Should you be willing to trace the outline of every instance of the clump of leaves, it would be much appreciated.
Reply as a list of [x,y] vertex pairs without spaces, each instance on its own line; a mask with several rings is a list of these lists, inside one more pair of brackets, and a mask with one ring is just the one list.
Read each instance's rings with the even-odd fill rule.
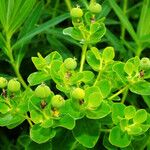
[[[35,66],[37,71],[29,75],[28,80],[30,86],[37,86],[34,91],[28,87],[23,92],[20,88],[16,92],[12,91],[8,88],[7,82],[4,78],[0,78],[2,93],[0,97],[0,114],[1,112],[0,126],[5,126],[11,129],[21,124],[26,118],[30,125],[30,131],[29,136],[22,136],[18,138],[18,143],[26,148],[36,145],[34,142],[47,146],[48,145],[51,150],[51,146],[55,149],[78,149],[93,148],[97,144],[98,140],[103,141],[103,146],[108,149],[127,148],[135,148],[139,142],[144,143],[145,141],[144,147],[141,143],[141,149],[146,147],[149,140],[150,115],[146,110],[136,106],[127,104],[132,104],[132,100],[128,99],[128,94],[129,92],[135,95],[139,95],[146,97],[150,95],[150,83],[148,79],[150,78],[150,70],[149,65],[145,65],[148,67],[143,67],[143,60],[136,56],[124,62],[114,60],[115,55],[115,51],[113,47],[109,46],[101,50],[97,49],[95,46],[96,43],[100,42],[106,31],[106,29],[103,18],[98,19],[97,15],[100,11],[94,11],[91,8],[92,5],[101,8],[99,4],[92,0],[90,4],[90,9],[81,11],[81,8],[73,8],[73,12],[71,13],[73,26],[64,29],[64,34],[69,36],[80,42],[82,45],[82,50],[80,63],[74,58],[68,58],[64,60],[62,56],[56,51],[53,52],[44,57],[39,53],[37,57],[32,57],[32,61]],[[73,15],[74,11],[78,11],[79,15]],[[52,85],[55,85],[57,90],[53,91]],[[57,142],[63,141],[60,145]],[[146,58],[148,64],[150,60]],[[125,103],[126,99],[129,103]],[[145,137],[144,141],[141,137]],[[66,137],[64,138],[64,133]]]

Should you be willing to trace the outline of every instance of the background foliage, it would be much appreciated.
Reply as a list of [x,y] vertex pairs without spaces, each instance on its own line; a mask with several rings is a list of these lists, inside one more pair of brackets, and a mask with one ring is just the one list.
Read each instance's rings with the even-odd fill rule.
[[[37,70],[42,70],[36,67],[36,62],[30,57],[37,57],[37,51],[44,57],[48,55],[51,52],[57,51],[60,54],[54,53],[60,61],[68,57],[76,57],[79,64],[82,44],[69,36],[63,34],[63,30],[72,25],[69,13],[72,7],[78,5],[85,10],[88,6],[89,1],[85,0],[72,1],[70,0],[24,0],[0,0],[0,75],[9,79],[16,77],[22,84],[23,88],[27,88],[29,82],[35,90],[35,85],[41,81],[35,83],[30,80],[29,75]],[[107,46],[113,46],[115,50],[115,60],[125,62],[129,59],[136,56],[140,58],[150,56],[149,47],[150,49],[150,0],[135,0],[131,1],[127,0],[118,1],[112,0],[97,0],[102,6],[102,12],[98,14],[97,18],[106,17],[104,21],[106,28],[105,36],[100,40],[102,41],[94,45],[101,51]],[[121,141],[117,141],[115,146],[111,145],[108,139],[108,134],[103,132],[100,135],[96,132],[99,128],[99,122],[93,122],[86,118],[78,120],[74,129],[74,121],[69,117],[66,119],[70,121],[70,125],[66,127],[73,130],[74,138],[72,135],[67,129],[57,131],[58,135],[51,142],[47,142],[43,144],[37,144],[30,139],[28,135],[29,129],[29,125],[27,121],[19,120],[22,124],[15,128],[10,130],[5,127],[0,127],[0,149],[24,149],[23,146],[26,145],[26,149],[46,149],[51,149],[52,143],[54,144],[53,149],[59,149],[63,147],[66,149],[89,149],[82,146],[92,147],[93,143],[82,141],[82,138],[76,141],[74,137],[81,137],[75,134],[82,132],[89,133],[89,134],[94,133],[92,141],[98,141],[93,149],[99,149],[100,146],[103,149],[117,149],[116,146]],[[150,110],[149,94],[140,95],[134,94],[131,92],[138,93],[134,87],[132,87],[127,96],[125,104],[128,105],[133,105],[139,109],[145,109],[148,113]],[[150,149],[150,144],[148,141],[149,134],[148,133],[143,137],[138,137],[141,145],[145,145],[141,149],[145,148]],[[113,120],[116,124],[116,127],[114,127],[109,140],[113,139],[113,133],[121,131],[117,125],[118,121],[115,117],[115,110]],[[95,66],[98,64],[92,64],[91,59],[86,60],[95,73],[97,68]],[[121,75],[119,70],[123,65],[118,63],[114,68],[115,72]],[[55,83],[48,83],[54,92],[57,93],[57,89],[52,85]],[[103,118],[104,122],[111,123],[110,117],[108,114],[108,118]],[[116,108],[123,110],[125,105],[121,104]],[[137,141],[132,143],[135,148],[139,147]],[[85,129],[84,126],[89,126],[94,128],[92,129]],[[93,53],[89,50],[88,54],[90,58]],[[45,133],[49,132],[41,129],[40,132]],[[22,95],[25,97],[29,96],[30,92],[27,94]],[[131,149],[131,146],[120,149]],[[86,114],[89,119],[93,115]],[[137,83],[136,87],[141,85],[141,83]],[[29,109],[32,109],[32,104],[30,104]],[[110,109],[115,109],[117,104]],[[3,122],[0,114],[0,122]],[[55,133],[48,135],[53,137]],[[147,80],[149,83],[149,76],[147,76]],[[83,134],[86,139],[88,135]],[[20,97],[15,99],[16,101],[21,98]],[[90,66],[86,65],[84,66],[87,68]],[[126,72],[130,74],[127,68]],[[136,122],[136,116],[133,120]],[[127,138],[125,134],[125,143]],[[120,124],[124,124],[123,120]],[[36,139],[40,135],[36,135]],[[61,136],[65,134],[65,138]],[[31,132],[34,132],[35,127]],[[127,117],[122,115],[121,117]],[[96,138],[100,136],[102,138]],[[48,78],[44,76],[43,78]],[[34,96],[32,100],[34,101]],[[9,128],[14,128],[10,126]]]

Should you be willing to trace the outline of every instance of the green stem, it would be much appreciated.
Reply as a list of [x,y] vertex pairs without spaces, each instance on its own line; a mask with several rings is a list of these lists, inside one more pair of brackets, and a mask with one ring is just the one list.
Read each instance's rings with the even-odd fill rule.
[[26,115],[26,118],[28,122],[31,127],[33,126],[33,124],[31,120],[32,119],[27,116],[29,115]]
[[85,61],[87,48],[87,44],[84,44],[82,47],[82,53],[81,57],[80,66],[79,72],[82,72],[83,70],[84,65]]
[[128,94],[128,90],[129,90],[127,87],[123,94],[123,96],[121,102],[122,103],[124,103]]
[[75,141],[71,147],[70,150],[73,150],[77,147],[78,141]]
[[71,1],[69,0],[65,0],[65,2],[67,6],[69,11],[72,9]]
[[56,0],[53,12],[52,17],[52,18],[56,18],[55,17],[57,13],[58,8],[59,6],[60,0]]
[[145,142],[140,149],[140,150],[144,150],[150,141],[150,135],[146,140]]
[[[126,15],[127,8],[128,2],[128,0],[124,0],[123,5],[123,14]],[[121,38],[124,39],[125,35],[125,28],[122,24],[121,26]]]
[[10,41],[11,37],[7,36],[6,47],[7,47],[8,55],[8,56],[10,60],[10,62],[15,72],[16,76],[17,76],[19,81],[20,81],[24,88],[27,88],[28,87],[22,77],[19,71],[19,68],[15,62],[13,55],[12,48],[11,47],[11,43],[10,45],[11,41],[11,39]]
[[101,132],[110,132],[112,130],[110,129],[100,129]]
[[93,85],[94,87],[100,79],[102,71],[103,63],[103,59],[101,59],[99,71],[98,75]]
[[120,90],[119,91],[108,98],[110,100],[112,100],[117,96],[125,91],[128,87],[126,86]]
[[143,49],[142,50],[141,46],[138,46],[138,48],[136,52],[136,56],[140,57],[141,53]]

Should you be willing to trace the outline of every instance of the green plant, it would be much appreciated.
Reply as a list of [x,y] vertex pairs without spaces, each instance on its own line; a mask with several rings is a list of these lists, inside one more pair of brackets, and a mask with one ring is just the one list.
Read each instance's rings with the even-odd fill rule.
[[[86,10],[82,10],[83,15],[73,17],[71,12],[73,26],[63,30],[63,33],[68,36],[79,42],[81,47],[81,60],[69,57],[64,59],[59,52],[55,51],[43,56],[38,52],[36,57],[32,57],[32,61],[37,71],[30,74],[27,80],[30,86],[26,85],[20,76],[20,73],[16,74],[23,87],[20,90],[20,83],[14,79],[10,79],[8,83],[4,77],[0,77],[0,87],[2,88],[0,98],[0,126],[12,129],[18,126],[27,120],[30,126],[29,129],[29,135],[25,133],[18,137],[16,147],[19,149],[37,149],[72,150],[79,149],[83,150],[92,148],[97,149],[100,147],[108,149],[137,149],[141,150],[150,148],[150,116],[149,111],[150,105],[149,101],[150,91],[150,79],[149,58],[135,56],[129,59],[126,62],[115,59],[115,50],[111,45],[101,49],[98,49],[96,44],[102,41],[102,39],[106,33],[106,28],[104,22],[105,18],[99,17],[99,13],[91,11],[88,7],[90,7],[91,3],[95,3],[99,6],[101,6],[92,0]],[[145,109],[142,104],[144,99],[149,108]],[[20,40],[25,40],[27,35],[30,36],[35,33],[31,32]],[[15,62],[13,68],[17,68]],[[140,96],[140,102],[138,102],[138,96]],[[3,0],[1,4],[5,4]],[[5,137],[5,134],[1,134]]]
[[18,92],[19,91],[21,87],[20,82],[19,82],[15,79],[11,79],[8,83],[8,85],[7,86],[9,91],[12,92]]

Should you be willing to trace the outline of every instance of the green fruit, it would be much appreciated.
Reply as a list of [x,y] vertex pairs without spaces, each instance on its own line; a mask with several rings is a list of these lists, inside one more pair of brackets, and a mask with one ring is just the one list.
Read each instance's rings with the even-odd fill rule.
[[8,82],[7,81],[5,78],[1,77],[0,78],[0,88],[2,88],[2,89],[6,87]]
[[77,7],[78,8],[72,8],[70,14],[72,17],[77,18],[81,18],[83,16],[83,12],[82,9]]
[[146,57],[143,57],[140,61],[140,66],[142,70],[146,70],[150,69],[150,59]]
[[69,70],[73,70],[77,67],[77,63],[75,59],[71,58],[67,58],[64,62],[65,67]]
[[84,90],[80,88],[77,88],[73,90],[72,93],[72,98],[80,100],[84,99],[85,93],[85,91]]
[[92,3],[89,5],[89,9],[91,12],[96,14],[101,12],[102,8],[102,6],[100,4],[96,3]]
[[40,98],[46,98],[50,95],[51,91],[49,87],[46,85],[44,84],[42,84],[38,86],[37,87],[35,90],[35,95]]
[[12,92],[18,92],[20,90],[21,86],[20,81],[19,83],[16,79],[12,79],[9,81],[7,86],[9,91]]
[[56,95],[52,97],[51,101],[51,105],[55,108],[59,108],[63,106],[65,102],[64,98],[60,95]]

